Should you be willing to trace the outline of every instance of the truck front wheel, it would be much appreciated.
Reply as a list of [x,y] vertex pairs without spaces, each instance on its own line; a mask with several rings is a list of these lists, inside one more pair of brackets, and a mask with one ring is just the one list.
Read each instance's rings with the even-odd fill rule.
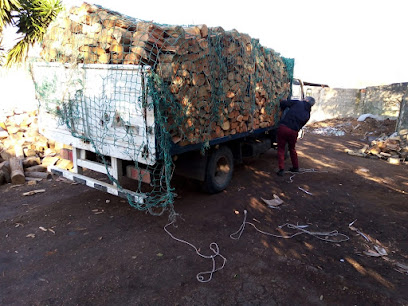
[[233,155],[230,149],[225,146],[223,146],[218,149],[212,152],[209,157],[206,169],[205,178],[203,187],[205,191],[212,194],[220,192],[226,188],[229,184],[232,178],[233,171],[234,165]]

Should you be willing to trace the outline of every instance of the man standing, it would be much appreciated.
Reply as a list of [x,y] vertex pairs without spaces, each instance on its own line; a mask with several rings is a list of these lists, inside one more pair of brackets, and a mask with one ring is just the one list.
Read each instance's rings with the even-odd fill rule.
[[295,172],[299,172],[299,167],[297,154],[295,148],[299,130],[307,123],[310,118],[311,107],[315,104],[315,99],[312,97],[306,97],[305,100],[295,100],[281,101],[280,106],[283,113],[278,129],[277,135],[278,149],[277,153],[279,170],[276,175],[283,176],[284,172],[284,159],[286,142],[288,145],[292,166],[288,171]]

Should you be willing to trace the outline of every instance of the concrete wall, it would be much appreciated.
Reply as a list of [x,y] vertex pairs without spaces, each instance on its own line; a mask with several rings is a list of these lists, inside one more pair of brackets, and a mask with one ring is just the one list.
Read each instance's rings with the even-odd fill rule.
[[[311,122],[334,118],[357,117],[362,114],[368,113],[381,116],[395,119],[399,116],[402,105],[403,98],[406,97],[406,93],[408,89],[408,83],[398,83],[389,85],[369,87],[362,89],[323,88],[323,87],[305,86],[305,93],[312,96],[316,99],[316,103],[312,110],[310,123]],[[404,107],[407,107],[407,102]]]

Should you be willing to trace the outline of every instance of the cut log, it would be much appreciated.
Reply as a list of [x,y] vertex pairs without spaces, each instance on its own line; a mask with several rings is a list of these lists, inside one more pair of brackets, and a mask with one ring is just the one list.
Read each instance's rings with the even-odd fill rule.
[[7,131],[2,129],[0,126],[0,139],[3,139],[8,137],[9,135]]
[[26,168],[37,165],[40,165],[41,163],[41,161],[39,157],[35,156],[31,157],[26,157],[23,161],[23,166]]
[[10,183],[11,180],[10,175],[11,170],[10,169],[10,162],[8,161],[4,161],[0,163],[0,184]]
[[3,170],[0,170],[0,185],[5,184],[7,183],[6,179],[6,175]]
[[42,165],[36,165],[29,167],[25,168],[25,173],[32,172],[46,172],[47,170],[47,168]]
[[42,178],[38,178],[28,177],[26,175],[25,180],[28,182],[27,185],[34,185],[38,182],[43,180]]
[[389,157],[387,161],[389,162],[387,163],[398,165],[400,164],[400,158],[396,157]]
[[35,150],[31,148],[24,148],[23,151],[24,151],[24,155],[27,157],[35,157],[37,154]]
[[4,161],[0,163],[0,170],[8,171],[8,172],[12,171],[10,169],[10,162],[8,161]]
[[12,184],[24,184],[25,182],[25,177],[23,169],[23,164],[21,159],[14,157],[13,156],[10,160],[11,176],[11,180]]
[[42,166],[46,167],[51,166],[56,164],[59,159],[59,157],[45,157],[44,159],[43,157],[42,163],[41,161]]
[[8,160],[12,157],[14,156],[14,152],[13,152],[9,149],[5,150],[4,150],[0,152],[0,157],[4,160]]
[[25,172],[25,176],[27,177],[34,178],[47,179],[51,179],[52,177],[52,175],[50,173],[46,172]]
[[65,159],[61,159],[57,162],[56,166],[62,169],[69,170],[71,170],[73,167],[73,162],[70,160]]
[[57,154],[55,150],[53,149],[48,148],[44,151],[43,155],[44,153],[44,157],[46,157],[51,156],[51,157],[56,155]]
[[110,63],[111,57],[110,53],[103,53],[98,56],[98,62],[102,64],[106,64]]
[[133,39],[133,34],[132,32],[125,29],[118,27],[114,27],[116,28],[113,28],[112,36],[113,36],[118,44],[125,45],[129,45],[132,43]]
[[222,128],[224,131],[228,131],[230,128],[230,122],[229,121],[225,121],[222,126]]

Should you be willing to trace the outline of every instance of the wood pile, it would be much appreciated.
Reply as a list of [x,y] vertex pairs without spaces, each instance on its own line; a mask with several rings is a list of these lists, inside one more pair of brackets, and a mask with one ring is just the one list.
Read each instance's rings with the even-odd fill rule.
[[72,163],[67,156],[63,156],[59,153],[65,153],[64,148],[67,149],[68,147],[47,139],[38,133],[38,125],[37,111],[30,112],[11,112],[0,117],[0,185],[6,183],[19,184],[23,184],[27,181],[37,181],[51,178],[51,174],[47,172],[47,165],[60,165],[69,171],[73,167]]
[[392,164],[408,164],[408,130],[402,130],[398,133],[399,134],[395,133],[390,136],[386,136],[384,135],[372,141],[369,146],[368,144],[358,151],[346,150],[348,154],[357,156],[378,158],[386,160]]
[[289,95],[289,78],[282,58],[271,49],[262,47],[257,40],[235,30],[226,31],[220,27],[210,29],[205,25],[187,27],[175,26],[164,26],[131,18],[95,5],[85,3],[78,7],[73,7],[66,13],[59,16],[50,26],[44,38],[41,55],[46,62],[99,64],[149,65],[160,78],[157,88],[168,104],[168,128],[174,142],[183,145],[199,142],[276,125],[279,111],[279,101]]

